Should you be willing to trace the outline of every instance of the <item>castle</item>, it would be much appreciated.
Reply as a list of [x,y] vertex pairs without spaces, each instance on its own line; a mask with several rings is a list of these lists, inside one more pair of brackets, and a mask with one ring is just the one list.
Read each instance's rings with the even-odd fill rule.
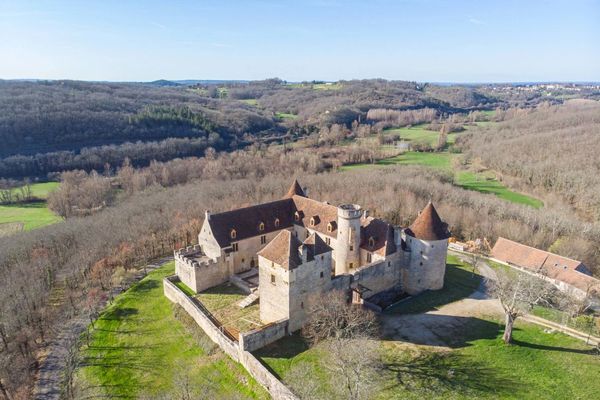
[[260,320],[266,324],[287,319],[290,332],[301,328],[305,320],[305,305],[312,295],[332,290],[342,290],[352,296],[354,302],[371,304],[370,300],[387,293],[400,293],[416,294],[425,290],[435,290],[443,288],[449,232],[430,201],[409,228],[395,227],[380,219],[370,217],[360,206],[353,204],[334,205],[308,198],[298,182],[294,181],[287,194],[280,200],[216,214],[206,213],[204,223],[198,237],[198,244],[175,252],[176,276],[196,293],[225,282],[244,283],[252,301],[259,300]]

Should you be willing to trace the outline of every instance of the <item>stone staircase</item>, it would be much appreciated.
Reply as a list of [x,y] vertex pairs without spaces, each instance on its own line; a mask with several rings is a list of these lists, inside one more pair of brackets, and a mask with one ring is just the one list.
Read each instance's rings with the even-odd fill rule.
[[258,301],[259,297],[259,291],[255,291],[243,299],[238,303],[238,306],[243,309],[253,304]]

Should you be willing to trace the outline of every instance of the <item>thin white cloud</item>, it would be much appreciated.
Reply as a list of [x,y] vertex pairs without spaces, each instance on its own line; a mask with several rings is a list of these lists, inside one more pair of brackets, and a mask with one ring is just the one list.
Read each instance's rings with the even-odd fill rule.
[[168,28],[166,26],[157,22],[151,21],[150,20],[150,24],[154,26],[164,30],[164,29]]
[[472,17],[471,16],[468,20],[468,22],[469,22],[476,25],[485,25],[485,22],[479,19]]

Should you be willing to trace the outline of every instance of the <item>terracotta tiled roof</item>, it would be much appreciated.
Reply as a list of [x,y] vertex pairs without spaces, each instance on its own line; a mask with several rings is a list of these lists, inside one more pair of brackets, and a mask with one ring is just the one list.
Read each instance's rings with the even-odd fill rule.
[[333,250],[322,241],[317,235],[312,234],[302,244],[292,232],[285,230],[277,235],[269,244],[257,254],[279,265],[285,269],[293,269],[302,264],[302,259],[299,250],[302,245],[307,252],[307,261],[312,261],[316,256]]
[[575,260],[521,244],[504,238],[500,237],[495,244],[491,253],[492,257],[498,260],[538,273],[545,273],[549,278],[564,282],[578,288],[584,292],[591,288],[595,288],[600,293],[600,280],[594,278],[588,275],[589,271],[580,261]]
[[[234,210],[216,214],[210,214],[208,222],[213,234],[218,243],[221,248],[228,247],[233,242],[291,227],[295,208],[292,199],[283,199],[275,201]],[[235,238],[231,239],[231,231],[233,228],[236,232]],[[264,232],[259,230],[260,222],[264,223]],[[275,226],[277,218],[279,221],[279,227]]]
[[[292,198],[295,207],[295,211],[299,211],[300,221],[294,221],[294,223],[317,231],[325,235],[333,238],[337,238],[337,207],[333,205],[301,196],[295,195]],[[332,223],[332,231],[328,232],[327,227],[328,223]],[[311,217],[314,218],[315,225],[310,225]]]
[[296,179],[294,181],[286,194],[284,198],[290,198],[295,195],[301,196],[303,197],[307,197],[304,191]]
[[[395,252],[396,248],[394,241],[394,236],[393,227],[389,224],[382,220],[371,217],[361,219],[361,242],[360,247],[368,251],[374,252],[382,256],[385,256]],[[369,238],[374,238],[374,246],[369,246]]]
[[432,241],[445,239],[449,238],[450,235],[447,229],[447,224],[443,223],[431,201],[429,202],[410,227],[406,229],[406,233],[419,239]]

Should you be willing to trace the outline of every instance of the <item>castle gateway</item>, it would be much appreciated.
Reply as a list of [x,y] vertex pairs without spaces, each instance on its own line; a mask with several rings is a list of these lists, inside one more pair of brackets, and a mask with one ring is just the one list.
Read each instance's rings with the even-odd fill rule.
[[308,198],[298,182],[294,181],[284,199],[216,214],[207,213],[198,238],[198,244],[175,252],[176,273],[180,280],[194,291],[199,292],[230,280],[234,283],[245,280],[249,293],[259,298],[260,318],[263,324],[288,319],[290,332],[301,328],[305,319],[304,305],[312,295],[335,289],[353,293],[354,300],[358,302],[375,298],[385,293],[399,293],[416,294],[425,290],[437,290],[443,288],[449,232],[430,201],[409,228],[395,227],[382,220],[368,216],[357,204],[344,204],[337,206]]

